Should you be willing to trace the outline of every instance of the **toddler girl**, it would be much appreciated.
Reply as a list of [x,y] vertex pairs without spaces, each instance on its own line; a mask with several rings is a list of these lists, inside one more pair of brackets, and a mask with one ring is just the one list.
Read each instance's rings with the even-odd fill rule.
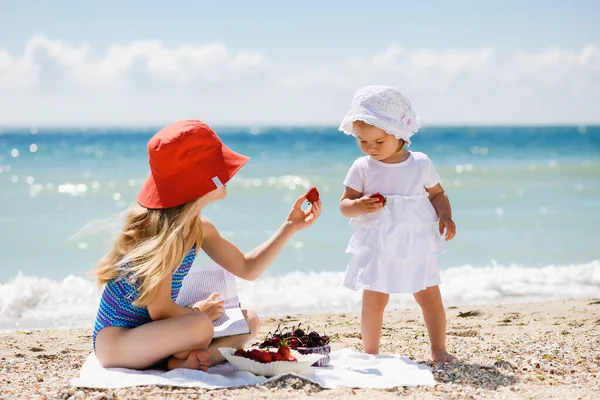
[[426,154],[407,150],[411,137],[419,130],[418,121],[409,100],[396,89],[388,86],[366,86],[356,91],[351,109],[342,121],[339,130],[356,138],[365,156],[355,160],[344,181],[345,188],[340,204],[341,213],[350,219],[356,229],[345,252],[352,254],[345,276],[344,286],[354,290],[363,290],[361,320],[361,330],[364,352],[376,355],[379,351],[383,314],[391,293],[412,293],[422,310],[429,335],[433,361],[448,362],[453,358],[446,350],[445,341],[446,319],[439,289],[440,280],[436,256],[443,251],[443,244],[437,233],[444,234],[446,242],[453,238],[456,230],[449,201],[433,164]]

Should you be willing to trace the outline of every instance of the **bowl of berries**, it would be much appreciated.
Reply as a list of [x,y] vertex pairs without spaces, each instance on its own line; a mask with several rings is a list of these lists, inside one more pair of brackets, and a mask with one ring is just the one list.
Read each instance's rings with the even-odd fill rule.
[[290,329],[278,327],[274,333],[269,333],[266,338],[259,346],[259,348],[270,348],[268,347],[279,348],[282,346],[286,346],[294,350],[303,355],[314,354],[324,355],[312,365],[318,367],[329,365],[331,348],[329,344],[331,339],[326,335],[321,335],[315,331],[309,331],[308,333],[300,327],[301,323],[297,326],[294,326]]
[[302,354],[285,346],[281,346],[275,351],[270,351],[254,348],[246,350],[242,348],[218,348],[223,357],[238,369],[248,371],[254,374],[269,377],[291,373],[296,373],[300,374],[310,372],[311,365],[324,356],[317,354]]

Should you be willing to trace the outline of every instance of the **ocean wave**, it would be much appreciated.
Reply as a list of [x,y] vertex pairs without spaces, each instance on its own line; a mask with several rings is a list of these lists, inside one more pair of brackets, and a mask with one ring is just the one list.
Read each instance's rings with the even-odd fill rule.
[[[584,264],[548,266],[537,268],[522,266],[507,266],[495,265],[476,267],[468,265],[451,268],[441,271],[442,282],[441,289],[445,305],[449,306],[544,301],[578,298],[600,297],[600,260]],[[91,280],[82,277],[70,276],[60,281],[19,274],[8,282],[0,284],[0,331],[60,328],[88,328],[92,326],[101,292]],[[264,275],[254,282],[238,281],[239,296],[243,305],[255,310],[262,316],[277,316],[302,313],[327,313],[356,312],[360,310],[361,295],[341,286],[343,272],[294,272],[280,276]],[[411,295],[392,295],[387,310],[417,307]]]

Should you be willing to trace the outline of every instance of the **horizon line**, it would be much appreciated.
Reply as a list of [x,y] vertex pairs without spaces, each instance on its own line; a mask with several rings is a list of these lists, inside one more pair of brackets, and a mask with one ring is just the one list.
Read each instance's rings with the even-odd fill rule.
[[[422,124],[420,128],[467,127],[465,128],[478,127],[600,127],[600,121],[596,122],[557,122],[553,123],[543,122],[536,123],[530,122],[506,122],[484,123],[442,123]],[[38,130],[43,129],[120,129],[124,128],[131,129],[153,129],[163,127],[171,123],[159,124],[161,123],[151,124],[107,124],[103,125],[97,124],[9,124],[0,124],[0,130],[13,129],[34,129]],[[230,128],[256,128],[260,129],[271,128],[332,128],[337,129],[337,124],[286,124],[268,123],[262,124],[248,123],[240,124],[235,123],[231,124],[214,124],[210,125],[213,129]]]

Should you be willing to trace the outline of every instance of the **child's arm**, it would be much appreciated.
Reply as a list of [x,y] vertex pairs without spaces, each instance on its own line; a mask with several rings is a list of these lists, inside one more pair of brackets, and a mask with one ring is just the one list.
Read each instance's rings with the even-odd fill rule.
[[345,185],[345,189],[340,202],[340,210],[343,215],[350,218],[353,218],[365,213],[369,213],[379,211],[384,205],[376,198],[370,198],[367,196],[363,197],[361,193]]
[[148,304],[147,309],[150,316],[154,321],[181,316],[184,315],[199,311],[193,309],[180,306],[171,300],[172,277],[170,273],[162,282],[160,282],[155,291],[152,298]]
[[172,276],[169,274],[158,286],[150,302],[146,307],[153,321],[176,317],[196,312],[201,312],[207,315],[213,321],[219,318],[223,311],[224,300],[220,299],[218,293],[214,293],[207,299],[196,302],[195,304],[183,307],[172,301],[171,295],[172,283]]
[[309,226],[317,219],[321,211],[321,200],[315,201],[307,212],[300,208],[306,198],[305,195],[297,199],[287,219],[275,234],[264,243],[246,254],[241,251],[231,242],[222,236],[211,222],[205,218],[201,219],[203,237],[202,244],[202,249],[209,257],[219,265],[233,274],[245,280],[253,280],[259,277],[282,251],[288,241],[296,232]]
[[447,195],[440,183],[430,188],[426,188],[426,190],[429,194],[429,198],[439,218],[439,227],[440,235],[444,234],[444,229],[446,230],[445,239],[447,241],[451,240],[455,236],[456,230],[456,226],[452,219],[452,215],[451,206]]

